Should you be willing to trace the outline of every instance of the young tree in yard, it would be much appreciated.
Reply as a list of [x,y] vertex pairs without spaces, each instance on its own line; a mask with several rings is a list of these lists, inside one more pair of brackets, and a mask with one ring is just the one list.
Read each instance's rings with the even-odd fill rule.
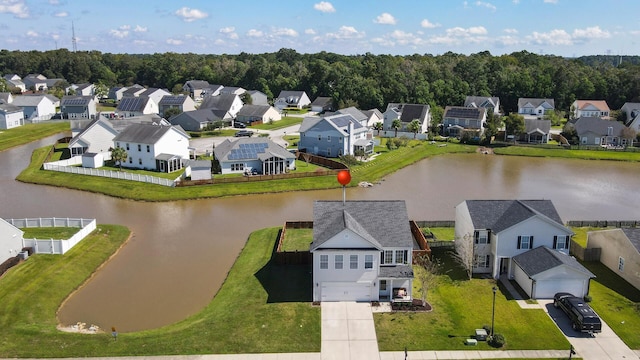
[[306,163],[308,165],[311,159],[311,154],[304,152],[302,152],[301,155]]
[[436,285],[438,277],[440,273],[442,264],[436,259],[431,258],[426,254],[418,255],[414,260],[419,268],[415,273],[415,279],[417,279],[421,287],[422,305],[426,307],[427,299],[427,294],[430,289]]
[[171,107],[173,108],[166,109],[163,114],[163,117],[167,120],[168,120],[177,115],[183,112],[182,111],[179,107]]
[[120,170],[122,170],[122,162],[126,160],[128,158],[128,154],[125,149],[120,147],[115,147],[117,148],[111,148],[111,156],[112,160],[118,163],[119,165]]
[[421,129],[421,124],[419,120],[417,119],[413,119],[407,126],[407,127],[414,135],[414,139],[415,139],[417,134]]
[[506,132],[506,135],[514,135],[516,138],[525,131],[525,124],[523,116],[516,113],[512,113],[505,117],[504,120]]
[[393,136],[397,137],[397,133],[398,131],[402,126],[401,120],[399,119],[395,119],[392,121],[391,128],[393,128],[395,131],[395,135]]
[[493,111],[487,112],[487,120],[485,126],[484,137],[484,141],[486,144],[490,144],[493,137],[497,135],[498,131],[502,125],[502,121],[499,116],[496,116]]
[[455,253],[454,258],[466,271],[470,280],[472,276],[474,251],[475,246],[473,237],[469,234],[465,234],[461,239],[455,239]]
[[633,142],[637,135],[636,131],[633,129],[628,127],[624,127],[622,130],[621,137],[624,139],[626,139],[629,146],[633,146]]
[[380,131],[383,130],[383,123],[381,122],[375,122],[373,126],[374,129],[377,130],[377,135],[379,136]]

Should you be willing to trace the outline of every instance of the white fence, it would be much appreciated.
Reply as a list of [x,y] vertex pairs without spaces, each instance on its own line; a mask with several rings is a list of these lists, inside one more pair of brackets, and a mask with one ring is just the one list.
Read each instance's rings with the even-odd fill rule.
[[[399,137],[397,138],[404,137],[411,139],[425,140],[429,137],[427,133],[419,133],[415,134],[412,132],[406,132],[398,131],[396,137],[396,132],[393,130],[383,130],[382,132],[381,130],[379,136],[382,137],[386,138]],[[374,131],[375,134],[377,134],[377,131]]]
[[82,156],[75,156],[70,159],[47,163],[43,163],[43,169],[53,171],[84,175],[104,177],[119,179],[149,183],[171,187],[175,186],[175,180],[172,180],[146,175],[131,173],[124,171],[103,170],[91,168],[86,168],[75,166],[74,165],[82,165]]
[[37,254],[64,254],[96,229],[96,219],[70,218],[27,218],[23,219],[4,219],[17,228],[42,227],[76,227],[80,229],[70,239],[23,239],[22,247],[32,247]]

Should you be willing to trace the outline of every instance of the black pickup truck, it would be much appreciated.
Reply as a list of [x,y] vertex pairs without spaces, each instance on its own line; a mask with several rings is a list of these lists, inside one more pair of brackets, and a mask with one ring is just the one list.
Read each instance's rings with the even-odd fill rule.
[[599,317],[584,300],[569,293],[561,292],[554,295],[554,307],[562,309],[570,319],[572,324],[572,328],[577,331],[593,334],[601,332],[601,322]]

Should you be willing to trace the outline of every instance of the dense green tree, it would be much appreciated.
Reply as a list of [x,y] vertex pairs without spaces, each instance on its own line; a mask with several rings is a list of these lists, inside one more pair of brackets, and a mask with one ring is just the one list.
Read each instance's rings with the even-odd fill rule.
[[517,137],[522,134],[525,130],[525,124],[523,116],[516,113],[512,113],[504,118],[505,129],[506,135],[513,135]]
[[128,157],[127,151],[123,148],[120,147],[110,148],[111,154],[111,159],[119,165],[120,170],[122,169],[122,165],[123,161],[126,161]]
[[418,119],[414,119],[407,125],[407,129],[413,133],[414,135],[414,139],[415,139],[417,134],[420,130],[421,128],[421,124],[419,120]]

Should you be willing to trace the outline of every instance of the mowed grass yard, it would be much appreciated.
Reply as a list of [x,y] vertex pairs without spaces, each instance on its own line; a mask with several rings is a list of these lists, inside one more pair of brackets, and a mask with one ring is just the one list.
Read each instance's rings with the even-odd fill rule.
[[82,229],[75,227],[31,227],[27,228],[21,228],[24,233],[23,237],[31,239],[35,238],[38,239],[68,239]]
[[[437,281],[427,293],[427,300],[433,307],[432,312],[400,313],[375,313],[374,318],[380,351],[386,351],[417,350],[469,350],[468,346],[464,345],[464,340],[474,334],[475,329],[491,325],[493,287],[497,283],[492,279],[483,279],[475,278],[467,280],[448,252],[433,252],[442,262],[445,273],[439,276]],[[516,350],[527,349],[568,349],[570,345],[562,333],[542,309],[522,309],[500,285],[496,297],[495,320],[495,331],[506,338],[504,349]],[[414,298],[421,298],[422,294],[418,281],[414,281]],[[472,350],[488,350],[493,349],[485,342],[481,342]]]
[[313,241],[313,229],[299,229],[290,228],[286,229],[281,250],[284,251],[309,251],[311,242]]
[[62,132],[70,130],[69,122],[55,122],[51,123],[29,124],[6,130],[0,130],[0,151],[41,139],[42,138]]

